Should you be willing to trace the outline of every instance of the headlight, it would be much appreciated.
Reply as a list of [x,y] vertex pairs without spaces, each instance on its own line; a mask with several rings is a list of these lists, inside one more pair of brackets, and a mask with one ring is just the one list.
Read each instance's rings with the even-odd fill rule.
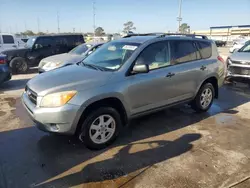
[[65,104],[76,95],[77,91],[64,91],[66,92],[61,92],[50,94],[47,95],[42,98],[40,106],[43,107],[59,107],[64,105]]
[[232,64],[232,63],[231,59],[228,58],[227,62],[228,60],[228,64]]
[[54,68],[59,66],[61,64],[59,62],[55,63],[56,62],[49,62],[51,63],[47,63],[42,67],[45,68]]

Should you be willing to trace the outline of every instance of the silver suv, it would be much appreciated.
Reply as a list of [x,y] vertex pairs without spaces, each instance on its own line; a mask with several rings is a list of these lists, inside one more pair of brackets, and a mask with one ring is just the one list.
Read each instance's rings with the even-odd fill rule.
[[146,35],[142,36],[129,36],[105,44],[78,64],[51,71],[45,74],[38,75],[29,81],[22,96],[22,100],[25,107],[39,129],[50,132],[71,135],[76,134],[79,138],[89,149],[101,149],[112,143],[118,135],[122,127],[128,124],[130,119],[147,114],[182,103],[189,103],[193,109],[199,112],[203,112],[208,110],[212,104],[214,98],[218,98],[218,88],[223,84],[226,72],[225,64],[222,58],[218,54],[216,44],[209,40],[204,36],[190,35],[180,35],[171,36],[167,34],[156,34]]

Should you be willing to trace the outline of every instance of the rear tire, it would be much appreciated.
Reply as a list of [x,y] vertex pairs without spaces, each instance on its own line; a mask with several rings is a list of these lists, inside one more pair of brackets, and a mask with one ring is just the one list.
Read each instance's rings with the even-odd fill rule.
[[29,68],[27,63],[24,58],[18,57],[16,57],[12,59],[10,63],[10,66],[13,74],[25,74],[28,70]]
[[81,128],[78,134],[78,136],[79,140],[83,142],[87,148],[95,150],[103,149],[113,143],[119,134],[120,130],[122,126],[122,123],[120,115],[114,108],[108,107],[101,107],[97,109],[92,111],[88,114],[83,122],[80,126],[81,126]]
[[191,107],[197,112],[206,112],[211,106],[212,105],[215,94],[215,90],[212,84],[211,83],[207,83],[203,85],[202,85],[200,89],[195,98],[191,104]]

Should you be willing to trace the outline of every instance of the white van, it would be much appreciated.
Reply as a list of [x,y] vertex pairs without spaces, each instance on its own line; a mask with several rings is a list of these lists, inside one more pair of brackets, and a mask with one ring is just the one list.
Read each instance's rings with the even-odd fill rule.
[[16,39],[14,35],[10,34],[6,34],[0,33],[0,52],[1,52],[5,50],[14,49],[18,48],[18,44]]

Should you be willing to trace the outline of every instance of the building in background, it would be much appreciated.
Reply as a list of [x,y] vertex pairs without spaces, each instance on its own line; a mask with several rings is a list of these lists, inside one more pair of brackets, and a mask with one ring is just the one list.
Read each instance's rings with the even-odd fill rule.
[[241,38],[250,38],[250,25],[238,25],[236,26],[226,26],[210,27],[210,29],[208,30],[194,30],[190,33],[192,33],[209,36],[211,39],[215,40],[232,41]]

